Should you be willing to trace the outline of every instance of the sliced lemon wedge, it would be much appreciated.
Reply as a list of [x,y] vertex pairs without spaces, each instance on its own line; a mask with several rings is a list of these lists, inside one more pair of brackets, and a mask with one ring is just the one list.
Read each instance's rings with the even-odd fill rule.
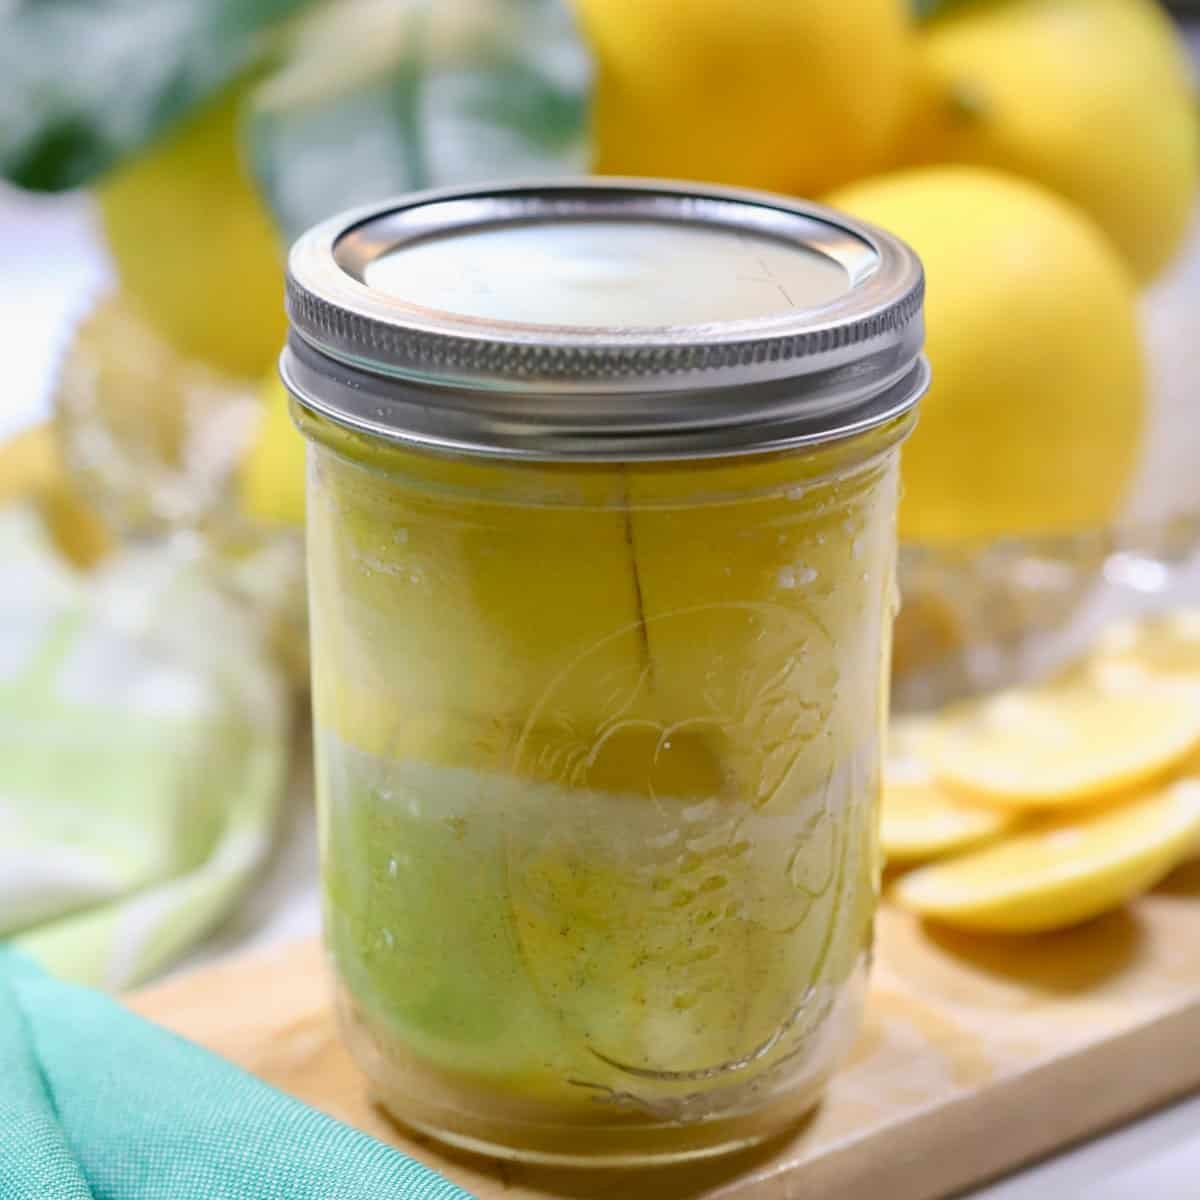
[[1106,912],[1153,885],[1200,848],[1200,781],[1187,778],[1130,801],[1067,818],[1050,819],[1036,828],[942,863],[917,868],[897,881],[892,894],[897,903],[926,917],[967,930],[1012,933],[1034,933],[1071,926]]
[[922,745],[929,737],[934,721],[927,717],[895,718],[890,725],[881,804],[881,843],[888,862],[902,865],[934,858],[978,846],[1011,828],[1018,818],[1012,813],[959,800],[938,783],[922,755]]
[[881,812],[881,842],[888,863],[904,864],[936,858],[966,850],[993,839],[1012,827],[1017,820],[1014,814],[958,801],[931,779],[927,784],[904,783],[892,784],[885,781]]
[[1200,743],[1200,693],[1176,687],[1149,674],[1113,675],[1075,669],[1046,684],[1026,689],[1013,689],[952,708],[938,718],[925,743],[930,765],[938,781],[977,800],[1017,809],[1074,805],[1109,798],[1159,777],[1184,760]]

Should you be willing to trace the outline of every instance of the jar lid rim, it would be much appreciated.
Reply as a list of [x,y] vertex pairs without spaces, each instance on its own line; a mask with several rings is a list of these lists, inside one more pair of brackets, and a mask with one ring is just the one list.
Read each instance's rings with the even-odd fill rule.
[[[928,382],[923,362],[923,273],[917,256],[896,237],[819,205],[738,189],[606,177],[446,189],[412,195],[331,218],[299,237],[289,255],[286,302],[293,333],[281,363],[284,379],[300,403],[351,429],[394,440],[447,443],[469,451],[523,457],[669,457],[733,453],[848,435],[861,429],[865,410],[878,410],[882,421],[916,402]],[[575,220],[682,225],[735,232],[820,256],[845,271],[846,286],[831,301],[742,319],[673,325],[572,325],[509,321],[424,306],[370,284],[372,264],[413,244],[506,225],[536,225]],[[894,388],[901,379],[910,382],[899,402]],[[426,403],[413,406],[414,392],[424,390]]]

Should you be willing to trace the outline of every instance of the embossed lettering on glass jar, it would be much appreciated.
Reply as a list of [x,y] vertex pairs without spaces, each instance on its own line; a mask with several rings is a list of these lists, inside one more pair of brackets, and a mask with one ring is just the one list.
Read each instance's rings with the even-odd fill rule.
[[293,330],[281,367],[309,445],[308,524],[314,696],[326,930],[345,1035],[380,1099],[400,1121],[464,1147],[530,1160],[605,1164],[679,1160],[732,1150],[774,1134],[809,1108],[857,1028],[879,874],[876,809],[894,581],[897,452],[923,388],[920,264],[895,238],[823,209],[750,192],[604,180],[436,193],[340,218],[307,233],[291,251],[288,300]]

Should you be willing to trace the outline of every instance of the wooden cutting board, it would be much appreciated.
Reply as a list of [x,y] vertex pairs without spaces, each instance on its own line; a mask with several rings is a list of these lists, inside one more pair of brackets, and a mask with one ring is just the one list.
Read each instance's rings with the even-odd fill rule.
[[1200,869],[1197,862],[1135,906],[1066,934],[1011,940],[971,938],[933,930],[886,906],[880,916],[877,960],[866,1026],[852,1058],[834,1082],[825,1103],[804,1126],[780,1142],[730,1158],[671,1169],[585,1172],[498,1164],[449,1151],[398,1129],[370,1104],[361,1078],[336,1037],[321,951],[314,941],[198,971],[129,998],[135,1010],[215,1050],[283,1090],[406,1150],[485,1200],[543,1200],[566,1197],[617,1200],[879,1200],[932,1200],[986,1179],[1200,1085]]

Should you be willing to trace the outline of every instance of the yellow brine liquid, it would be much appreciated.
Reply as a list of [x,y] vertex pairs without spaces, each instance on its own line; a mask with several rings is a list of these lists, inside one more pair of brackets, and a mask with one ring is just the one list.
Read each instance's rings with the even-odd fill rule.
[[296,409],[310,443],[308,516],[319,796],[327,936],[351,1039],[382,1100],[405,1121],[472,1147],[558,1161],[685,1158],[759,1139],[810,1104],[856,1026],[879,872],[876,813],[893,583],[898,444],[912,418],[806,452],[676,464],[525,464],[439,456],[363,438]]

